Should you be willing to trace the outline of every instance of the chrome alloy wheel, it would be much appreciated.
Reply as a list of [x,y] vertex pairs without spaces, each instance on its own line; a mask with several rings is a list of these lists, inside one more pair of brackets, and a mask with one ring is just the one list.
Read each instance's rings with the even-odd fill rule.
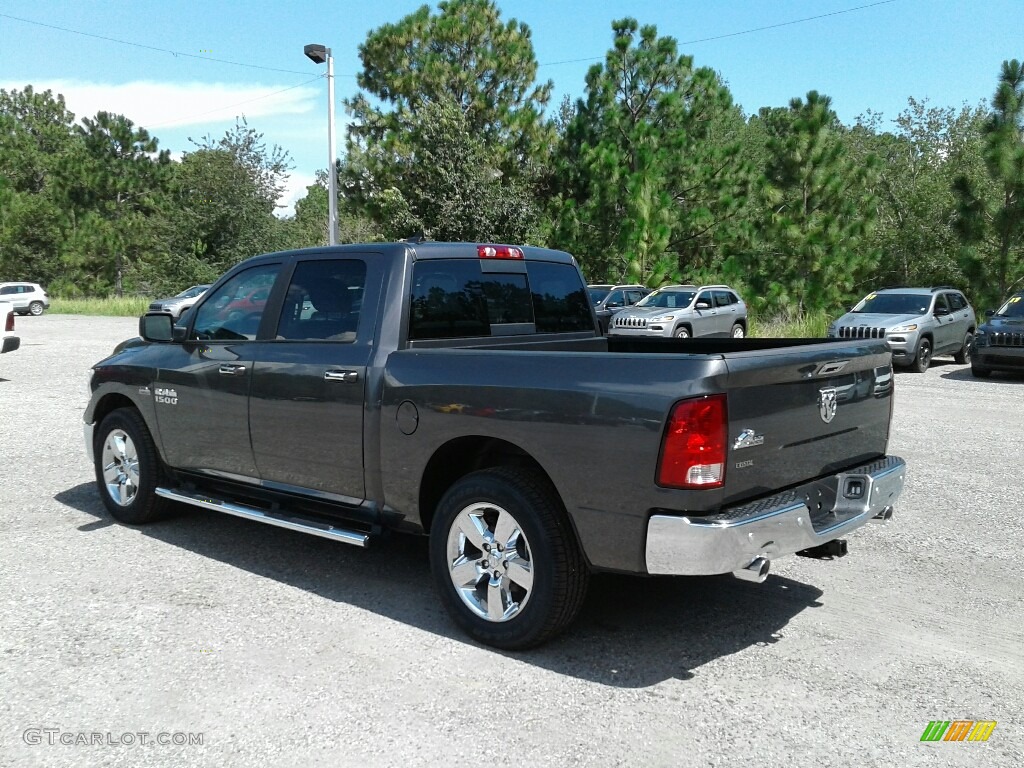
[[113,429],[106,437],[102,451],[102,469],[105,486],[111,498],[120,506],[127,507],[134,501],[139,489],[139,460],[136,447],[127,433],[121,429]]
[[450,578],[462,601],[479,617],[491,622],[504,622],[516,616],[528,602],[533,588],[533,565],[531,548],[519,524],[511,514],[502,508],[490,503],[476,503],[468,506],[459,513],[449,531],[447,542],[447,561]]

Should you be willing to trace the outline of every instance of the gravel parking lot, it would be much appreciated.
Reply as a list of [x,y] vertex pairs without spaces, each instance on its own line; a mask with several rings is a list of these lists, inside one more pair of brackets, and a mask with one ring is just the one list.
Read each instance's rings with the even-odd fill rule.
[[[593,766],[1018,766],[1024,754],[1024,378],[971,379],[969,368],[940,360],[926,374],[899,373],[890,451],[908,460],[908,484],[891,525],[865,528],[849,537],[850,556],[831,562],[791,558],[777,562],[763,586],[726,578],[646,579],[604,576],[595,580],[583,614],[571,632],[535,652],[502,654],[469,642],[452,626],[432,591],[424,540],[397,537],[364,550],[186,507],[178,518],[139,530],[113,523],[98,498],[83,447],[81,423],[88,368],[138,327],[136,319],[46,316],[17,318],[22,349],[0,357],[0,601],[0,764],[14,766],[393,766],[398,765]],[[985,743],[919,742],[929,720],[996,720],[999,724]]]

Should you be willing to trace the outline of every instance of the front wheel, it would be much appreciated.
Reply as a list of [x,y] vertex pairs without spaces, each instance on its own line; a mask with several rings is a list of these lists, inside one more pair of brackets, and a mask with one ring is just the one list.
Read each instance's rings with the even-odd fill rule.
[[931,341],[927,338],[921,338],[917,347],[915,359],[911,367],[912,370],[919,373],[925,372],[929,367],[932,354]]
[[741,339],[745,337],[745,329],[739,322],[733,325],[731,334],[732,338],[737,338]]
[[590,574],[561,503],[549,482],[537,472],[521,468],[505,467],[474,472],[460,479],[444,494],[431,525],[429,552],[434,581],[446,610],[464,631],[479,642],[502,649],[522,649],[541,644],[563,630],[575,618],[584,600]]
[[29,306],[29,313],[34,316],[39,316],[43,314],[44,308],[42,302],[36,301],[32,301]]
[[957,364],[967,364],[970,360],[970,348],[973,341],[973,336],[971,333],[967,333],[962,346],[959,351],[954,354],[954,359]]
[[675,330],[674,335],[675,338],[689,339],[691,336],[689,329],[683,326],[681,326]]
[[109,413],[102,421],[96,433],[94,446],[96,479],[103,502],[112,517],[123,523],[138,525],[162,519],[168,515],[170,502],[155,493],[162,470],[153,440],[145,423],[138,411],[131,408],[119,408]]

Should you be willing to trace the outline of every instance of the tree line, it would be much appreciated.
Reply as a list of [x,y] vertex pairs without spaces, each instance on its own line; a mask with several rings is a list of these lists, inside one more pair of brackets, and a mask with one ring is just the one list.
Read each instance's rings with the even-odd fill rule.
[[[340,242],[391,240],[421,235],[431,239],[529,243],[567,250],[577,256],[591,282],[726,282],[738,288],[757,311],[794,316],[838,309],[880,285],[956,284],[982,308],[1024,285],[1024,71],[1018,59],[1002,62],[991,103],[938,108],[915,98],[886,130],[881,114],[870,112],[843,126],[826,95],[812,91],[784,106],[743,113],[722,75],[679,52],[676,41],[629,17],[612,23],[610,50],[587,73],[582,96],[551,106],[552,81],[539,82],[530,28],[518,20],[504,20],[492,0],[445,0],[372,31],[361,46],[357,94],[345,102],[351,117],[343,157],[338,161]],[[323,244],[327,238],[327,176],[322,174],[287,219],[273,215],[292,159],[242,120],[221,138],[203,137],[176,163],[126,117],[102,112],[77,124],[60,96],[25,90],[0,93],[0,276],[44,282],[57,294],[160,293],[211,280],[229,266],[258,252]]]

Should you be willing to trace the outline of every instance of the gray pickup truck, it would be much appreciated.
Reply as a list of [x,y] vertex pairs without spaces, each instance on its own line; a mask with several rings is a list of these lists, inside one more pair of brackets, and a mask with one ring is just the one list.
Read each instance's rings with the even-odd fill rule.
[[[104,503],[116,520],[142,525],[187,504],[361,546],[393,531],[429,534],[429,558],[440,598],[459,626],[482,643],[513,650],[539,644],[570,624],[582,604],[592,571],[695,575],[731,573],[754,582],[764,581],[772,559],[795,553],[823,556],[845,554],[844,535],[871,520],[888,520],[904,482],[905,462],[886,454],[893,399],[892,361],[884,341],[615,339],[600,336],[577,261],[564,252],[501,244],[404,243],[342,246],[263,255],[243,262],[224,275],[175,326],[164,312],[142,316],[139,335],[94,366],[85,421],[85,441]],[[267,302],[240,313],[238,298],[268,288]]]

